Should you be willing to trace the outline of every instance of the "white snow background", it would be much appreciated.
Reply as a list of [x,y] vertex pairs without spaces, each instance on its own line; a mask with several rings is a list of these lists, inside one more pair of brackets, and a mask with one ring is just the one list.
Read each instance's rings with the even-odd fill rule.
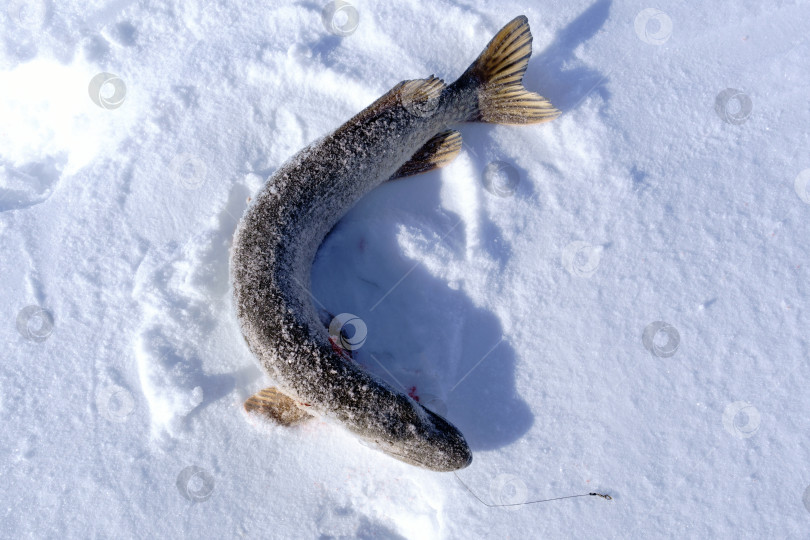
[[[383,2],[355,0],[324,20],[325,1],[298,2],[3,0],[0,52],[0,417],[0,536],[7,538],[810,538],[809,351],[810,81],[808,74],[810,5],[805,1],[680,3],[444,0]],[[341,428],[316,420],[294,429],[259,425],[242,413],[243,400],[272,382],[261,372],[239,334],[228,288],[228,251],[234,227],[252,194],[294,151],[334,129],[401,80],[434,75],[453,82],[502,26],[519,14],[528,15],[535,41],[524,85],[550,99],[564,114],[550,124],[528,126],[460,125],[465,147],[457,160],[442,170],[380,186],[352,209],[325,240],[313,269],[313,295],[329,312],[357,314],[369,329],[357,360],[394,385],[409,390],[460,428],[474,451],[474,462],[457,475],[486,504],[510,504],[592,492],[611,494],[491,509],[478,501],[453,474],[420,470],[364,446]]]

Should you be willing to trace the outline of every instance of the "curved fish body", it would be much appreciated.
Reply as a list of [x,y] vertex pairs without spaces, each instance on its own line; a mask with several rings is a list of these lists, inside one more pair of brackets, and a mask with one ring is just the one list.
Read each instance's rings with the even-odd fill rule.
[[249,399],[245,408],[257,408],[261,401],[265,413],[287,424],[309,415],[325,417],[339,423],[371,445],[400,460],[436,471],[451,471],[468,466],[473,455],[463,435],[452,424],[357,365],[339,349],[320,320],[310,296],[310,272],[317,249],[333,226],[360,198],[386,180],[430,170],[451,161],[461,150],[461,136],[447,126],[468,121],[520,124],[546,122],[560,114],[546,99],[523,88],[522,80],[531,52],[531,35],[526,17],[520,16],[505,26],[463,75],[450,86],[435,77],[402,82],[331,134],[305,147],[273,174],[251,203],[237,227],[231,250],[230,271],[236,311],[244,339],[260,364],[278,387]]

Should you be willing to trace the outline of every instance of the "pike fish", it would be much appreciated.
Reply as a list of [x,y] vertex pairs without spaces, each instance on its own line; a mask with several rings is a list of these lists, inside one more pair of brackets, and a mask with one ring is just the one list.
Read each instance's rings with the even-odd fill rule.
[[310,272],[317,250],[329,231],[358,200],[381,183],[435,169],[452,161],[461,151],[461,134],[448,126],[465,122],[509,124],[530,124],[550,121],[560,114],[546,98],[526,90],[522,81],[531,53],[532,38],[527,18],[521,15],[502,28],[460,78],[449,85],[435,77],[402,81],[335,131],[308,145],[280,167],[257,193],[238,224],[230,252],[231,284],[237,319],[249,349],[277,386],[259,391],[245,402],[245,409],[289,426],[314,416],[342,425],[371,446],[401,461],[435,471],[452,471],[469,466],[473,454],[463,435],[452,423],[362,368],[340,348],[319,317],[310,297]]

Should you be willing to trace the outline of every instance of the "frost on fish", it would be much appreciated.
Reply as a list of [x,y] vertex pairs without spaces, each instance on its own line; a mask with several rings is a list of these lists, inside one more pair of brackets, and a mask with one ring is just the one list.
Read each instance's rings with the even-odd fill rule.
[[[504,27],[460,79],[449,86],[437,78],[403,81],[334,132],[300,151],[270,178],[238,224],[231,253],[231,277],[237,314],[247,345],[287,399],[285,407],[294,404],[305,412],[337,421],[371,445],[403,461],[442,472],[467,467],[473,458],[465,438],[453,425],[336,352],[310,298],[310,272],[317,249],[333,226],[362,196],[387,179],[415,174],[448,163],[458,154],[461,144],[459,133],[448,129],[448,125],[465,121],[536,123],[551,120],[559,114],[547,100],[522,88],[522,79],[532,48],[527,18],[520,16]],[[253,406],[260,402],[273,406],[259,396]]]

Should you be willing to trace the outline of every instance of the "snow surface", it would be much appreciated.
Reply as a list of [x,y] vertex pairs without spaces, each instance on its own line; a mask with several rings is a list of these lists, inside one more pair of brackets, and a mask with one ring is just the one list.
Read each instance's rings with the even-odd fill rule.
[[[0,364],[0,537],[101,538],[349,538],[744,537],[807,538],[810,534],[808,271],[807,223],[810,212],[808,2],[677,3],[441,0],[429,3],[354,1],[324,24],[324,2],[126,1],[4,1],[0,10],[0,251],[3,360]],[[464,152],[446,169],[382,186],[356,206],[326,239],[313,270],[313,295],[330,313],[356,313],[369,329],[357,360],[390,383],[407,388],[462,429],[475,454],[474,463],[457,474],[483,502],[507,504],[598,491],[612,495],[490,509],[472,496],[453,474],[420,470],[363,446],[341,428],[316,421],[291,430],[259,424],[242,414],[242,401],[271,382],[258,368],[239,335],[230,300],[227,266],[230,237],[251,193],[296,150],[337,127],[403,78],[458,77],[499,28],[519,13],[529,16],[535,50],[524,82],[564,111],[552,124],[529,126],[462,125]]]

